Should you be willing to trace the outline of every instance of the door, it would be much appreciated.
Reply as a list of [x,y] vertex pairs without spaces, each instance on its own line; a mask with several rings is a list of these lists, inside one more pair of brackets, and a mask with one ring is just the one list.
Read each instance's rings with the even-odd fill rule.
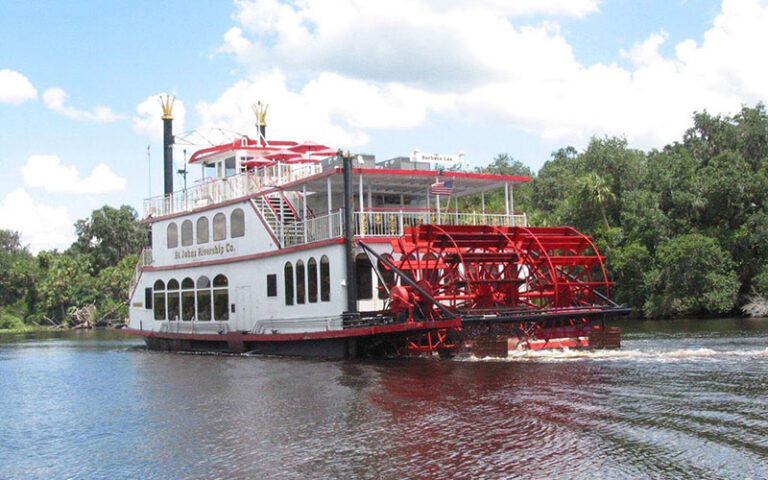
[[255,321],[253,307],[251,304],[251,295],[250,286],[240,286],[236,288],[236,293],[234,319],[234,326],[237,331],[248,331],[252,329]]

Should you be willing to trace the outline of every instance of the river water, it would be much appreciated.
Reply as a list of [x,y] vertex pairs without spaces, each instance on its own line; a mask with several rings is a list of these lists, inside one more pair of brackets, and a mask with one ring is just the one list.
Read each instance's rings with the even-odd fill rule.
[[393,479],[412,478],[585,478],[768,478],[768,320],[731,319],[663,322],[622,322],[623,346],[619,351],[541,353],[516,356],[506,360],[440,360],[344,361],[160,353],[147,351],[139,341],[112,331],[0,336],[0,479],[351,478]]

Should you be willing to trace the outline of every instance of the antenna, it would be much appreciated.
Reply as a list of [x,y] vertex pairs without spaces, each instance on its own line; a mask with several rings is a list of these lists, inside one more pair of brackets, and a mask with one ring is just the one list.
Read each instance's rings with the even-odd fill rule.
[[184,185],[184,190],[188,189],[187,188],[187,176],[188,172],[187,167],[187,150],[183,148],[184,163],[184,167],[183,169],[179,169],[177,170],[177,174],[181,175],[183,179]]

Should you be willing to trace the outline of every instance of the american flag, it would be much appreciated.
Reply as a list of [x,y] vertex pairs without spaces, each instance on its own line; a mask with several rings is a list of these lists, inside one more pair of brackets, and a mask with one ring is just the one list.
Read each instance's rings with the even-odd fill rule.
[[437,182],[431,185],[429,191],[431,195],[451,196],[453,187],[454,180],[448,180],[441,182]]

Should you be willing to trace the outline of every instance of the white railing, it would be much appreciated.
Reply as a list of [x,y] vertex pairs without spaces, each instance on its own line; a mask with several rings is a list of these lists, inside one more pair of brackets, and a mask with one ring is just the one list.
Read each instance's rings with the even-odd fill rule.
[[144,201],[142,218],[157,217],[189,211],[193,209],[255,194],[261,191],[296,181],[321,172],[321,164],[294,164],[292,165],[279,165],[258,168],[255,172],[242,173],[223,178],[207,179],[198,182],[193,186],[167,196],[163,195],[149,198]]
[[525,213],[517,214],[493,214],[473,212],[443,212],[439,213],[435,211],[426,212],[390,211],[370,211],[366,212],[355,212],[355,234],[361,236],[399,236],[403,234],[405,227],[423,224],[456,225],[482,225],[505,226],[527,226],[527,218]]
[[319,241],[335,238],[339,238],[343,236],[343,210],[338,210],[324,215],[293,222],[286,222],[283,226],[283,238],[281,243],[285,247],[304,244]]
[[138,256],[138,260],[131,278],[129,282],[129,295],[133,292],[141,276],[142,271],[143,267],[151,265],[153,263],[152,250],[150,247],[145,247]]

